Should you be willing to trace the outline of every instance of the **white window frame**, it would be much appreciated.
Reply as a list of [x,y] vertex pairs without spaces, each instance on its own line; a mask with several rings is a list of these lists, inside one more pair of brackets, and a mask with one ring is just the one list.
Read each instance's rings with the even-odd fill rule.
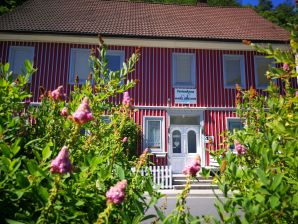
[[[34,55],[35,47],[31,46],[10,46],[9,49],[9,56],[8,60],[10,65],[10,70],[12,70],[14,72],[13,66],[14,68],[14,57],[16,53],[18,50],[22,50],[28,52],[31,56],[31,58],[27,58],[31,63],[34,67]],[[32,77],[31,75],[27,83],[31,83],[32,79]],[[24,67],[24,71],[26,71],[25,69],[25,65]],[[25,62],[24,60],[23,64],[24,66],[24,62]],[[18,74],[16,75],[20,75],[22,74]]]
[[[164,126],[164,117],[160,116],[144,116],[143,119],[143,145],[144,149],[147,148],[149,148],[150,149],[152,153],[159,152],[164,152],[165,150],[165,144],[164,135],[165,131]],[[160,123],[160,141],[161,145],[160,148],[150,148],[147,144],[148,134],[148,121],[159,121]]]
[[[174,52],[173,54],[172,52],[172,77],[173,81],[172,84],[174,88],[196,88],[196,58],[195,53],[178,53]],[[177,72],[176,69],[176,57],[182,55],[189,55],[192,57],[191,66],[191,84],[177,84],[176,81]]]
[[[255,80],[255,84],[257,89],[265,89],[269,86],[268,85],[264,86],[265,85],[259,85],[259,76],[258,72],[257,63],[258,60],[266,58],[267,57],[265,56],[255,55],[254,58],[254,68]],[[266,59],[270,59],[271,61],[270,66],[272,67],[275,65],[273,64],[274,60],[269,58],[268,58]]]
[[227,76],[228,74],[226,72],[226,61],[229,60],[235,60],[240,59],[240,65],[241,79],[241,83],[237,83],[243,88],[246,88],[245,71],[244,59],[244,55],[238,55],[224,54],[223,57],[223,66],[224,84],[224,88],[230,89],[234,89],[236,88],[236,84],[234,85],[227,85]]
[[[70,51],[70,59],[69,80],[69,84],[76,84],[75,79],[76,73],[75,75],[74,68],[75,64],[74,59],[74,54],[77,52],[88,52],[89,56],[90,54],[90,49],[82,48],[71,48]],[[85,80],[80,80],[79,78],[79,84],[81,84],[85,83],[87,79]],[[89,65],[89,71],[86,72],[88,73],[92,72],[92,70],[90,64]],[[89,62],[89,58],[87,58],[88,64]],[[79,73],[78,75],[80,75]]]

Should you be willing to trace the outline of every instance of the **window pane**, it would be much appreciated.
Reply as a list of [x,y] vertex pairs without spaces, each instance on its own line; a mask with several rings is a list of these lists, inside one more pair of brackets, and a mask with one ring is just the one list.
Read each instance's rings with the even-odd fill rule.
[[172,133],[172,149],[173,153],[181,153],[181,135],[180,131],[176,130]]
[[171,116],[170,118],[170,122],[173,126],[174,124],[177,125],[199,125],[199,117],[195,116],[188,116],[190,117],[183,116],[185,117],[181,116]]
[[27,47],[19,46],[21,47],[14,46],[10,48],[10,57],[9,55],[10,70],[13,71],[13,77],[16,78],[18,74],[19,75],[22,74],[22,70],[24,73],[26,70],[24,64],[25,60],[29,59],[28,60],[33,64],[34,54],[34,48],[32,47]]
[[229,132],[230,131],[232,132],[234,129],[239,130],[243,129],[243,123],[241,121],[237,120],[232,120],[228,121]]
[[233,87],[237,84],[241,85],[241,61],[242,60],[234,58],[236,59],[231,59],[225,60],[225,75],[226,75],[225,79],[226,83],[224,83],[228,86],[233,86]]
[[106,55],[108,62],[107,67],[108,65],[109,70],[113,71],[117,71],[120,70],[121,66],[121,61],[120,63],[121,57],[118,55],[108,55],[107,53],[107,57]]
[[266,75],[265,76],[267,70],[269,70],[269,66],[272,62],[272,59],[260,57],[258,57],[257,59],[256,57],[255,63],[256,71],[255,69],[256,75],[256,86],[259,87],[267,87],[269,83],[269,80],[267,80]]
[[86,81],[88,78],[88,76],[90,71],[89,60],[88,62],[89,54],[89,50],[87,51],[76,51],[74,54],[74,75],[78,75],[79,77],[79,81],[82,82]]
[[161,122],[159,121],[148,121],[148,142],[147,146],[151,148],[161,148]]
[[192,54],[173,54],[173,83],[174,85],[183,87],[184,86],[194,86],[195,84],[195,80],[194,73],[195,75],[194,66],[194,55]]
[[189,55],[180,55],[176,57],[176,83],[179,84],[190,84],[192,83],[191,76],[191,56]]
[[188,134],[188,153],[196,153],[196,133],[193,131],[189,131]]

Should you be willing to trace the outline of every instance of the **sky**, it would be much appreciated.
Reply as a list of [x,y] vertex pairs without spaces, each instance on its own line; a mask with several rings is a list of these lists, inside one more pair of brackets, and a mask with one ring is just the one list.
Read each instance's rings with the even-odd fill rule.
[[[258,0],[242,0],[242,4],[249,4],[256,5],[258,4]],[[281,3],[286,1],[284,0],[272,0],[273,5],[276,6]],[[296,0],[291,0],[291,2],[293,2],[294,5],[294,1]]]

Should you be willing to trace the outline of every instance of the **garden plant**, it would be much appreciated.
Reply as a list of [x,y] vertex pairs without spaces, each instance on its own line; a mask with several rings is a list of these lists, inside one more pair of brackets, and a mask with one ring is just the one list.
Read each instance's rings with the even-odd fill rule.
[[[100,45],[98,49],[91,51],[90,64],[93,68],[86,83],[82,84],[77,83],[69,96],[65,95],[62,85],[51,92],[41,87],[40,105],[35,106],[30,101],[31,96],[27,90],[28,82],[30,77],[36,70],[29,61],[25,62],[26,71],[17,77],[9,69],[9,64],[1,65],[0,92],[0,223],[139,223],[154,215],[145,214],[148,209],[155,204],[160,195],[153,189],[150,175],[141,176],[140,169],[146,169],[148,161],[148,154],[146,150],[139,158],[135,155],[140,128],[130,119],[134,111],[131,107],[131,100],[127,91],[135,85],[135,81],[127,80],[127,75],[132,72],[140,55],[139,50],[130,57],[119,71],[110,71],[107,67],[106,51],[107,47],[100,37]],[[118,105],[111,104],[111,100],[119,94],[124,96],[122,104]],[[102,117],[106,115],[110,115],[107,120]]]

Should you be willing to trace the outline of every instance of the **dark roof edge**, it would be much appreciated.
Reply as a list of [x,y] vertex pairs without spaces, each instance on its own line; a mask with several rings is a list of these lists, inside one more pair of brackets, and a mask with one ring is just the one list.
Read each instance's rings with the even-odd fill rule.
[[[161,36],[157,36],[135,35],[124,35],[118,34],[120,35],[101,33],[103,34],[88,33],[66,32],[56,31],[50,32],[52,31],[18,31],[4,30],[0,30],[0,34],[2,33],[21,34],[19,33],[28,34],[42,34],[61,35],[87,36],[91,37],[92,36],[96,36],[101,35],[104,37],[126,38],[139,38],[150,39],[171,40],[182,40],[203,41],[209,41],[228,42],[232,43],[233,42],[238,42],[238,43],[243,41],[243,39],[234,39],[212,38],[190,38],[186,37],[168,36],[169,37]],[[286,41],[278,40],[261,40],[247,39],[250,41],[254,43],[266,43],[285,44],[289,44],[290,40],[290,39]]]

